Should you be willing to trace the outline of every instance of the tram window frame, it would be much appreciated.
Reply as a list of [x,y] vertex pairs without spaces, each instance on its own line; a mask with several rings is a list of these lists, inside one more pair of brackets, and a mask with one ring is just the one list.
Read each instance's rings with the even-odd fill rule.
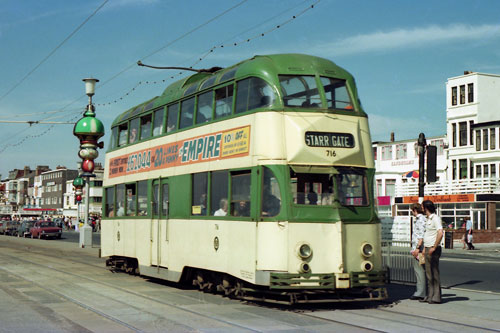
[[[146,140],[152,137],[152,131],[153,117],[152,113],[149,113],[140,117],[140,136],[139,141]],[[147,125],[148,121],[148,117],[149,119],[149,125]],[[146,123],[143,122],[146,121]]]
[[213,74],[213,75],[204,81],[200,86],[200,90],[203,90],[210,87],[214,86],[218,77],[218,74]]
[[208,211],[208,193],[209,181],[208,172],[203,172],[199,173],[195,173],[191,175],[191,216],[206,216]]
[[121,147],[126,145],[128,141],[128,122],[126,123],[120,124],[118,127],[118,134],[117,147]]
[[[162,107],[153,111],[153,125],[152,136],[154,137],[163,134],[165,126],[165,109],[166,108]],[[161,124],[158,123],[157,118],[160,118],[159,115],[161,115],[161,120]]]
[[[215,95],[213,90],[210,90],[197,95],[195,122],[197,124],[201,124],[206,123],[212,121],[214,108],[214,95]],[[209,97],[210,104],[207,105],[208,99],[205,100],[208,95]],[[204,112],[205,110],[209,110],[209,115]],[[209,105],[211,107],[206,108]],[[203,107],[205,109],[200,109]]]
[[115,215],[115,187],[113,186],[105,188],[105,203],[104,208],[105,216],[108,217],[114,217]]
[[[129,216],[132,217],[137,216],[137,183],[133,182],[135,183],[126,183],[125,186],[125,216]],[[133,199],[128,199],[129,196],[133,197],[131,198]],[[133,207],[128,207],[130,202],[130,205]]]
[[198,82],[195,83],[191,85],[184,91],[183,96],[183,97],[188,96],[196,92],[197,90]]
[[195,108],[196,104],[196,100],[194,96],[192,97],[181,101],[179,125],[178,128],[180,129],[184,129],[193,126],[194,122]]
[[[230,171],[230,216],[236,217],[249,218],[251,217],[252,205],[251,195],[252,191],[252,172],[248,169],[237,171]],[[238,193],[243,189],[248,189],[243,193]],[[245,187],[248,183],[248,188]],[[241,203],[246,203],[242,206]],[[239,197],[236,199],[236,195]]]
[[116,185],[115,194],[115,208],[116,212],[115,216],[117,217],[121,217],[125,216],[125,197],[126,189],[125,184],[118,184]]
[[271,169],[267,167],[263,167],[261,189],[261,210],[260,215],[263,217],[274,217],[280,214],[282,205],[282,199],[279,181],[277,176]]
[[[320,82],[322,86],[324,91],[328,109],[340,110],[349,111],[354,111],[353,100],[346,80],[342,79],[334,78],[330,77],[320,76]],[[342,98],[347,97],[348,101],[336,99],[339,93],[345,93],[345,96],[342,96]],[[328,86],[332,86],[333,90],[327,90]],[[328,94],[331,94],[331,99],[328,98]],[[339,104],[345,104],[345,107],[340,106]],[[329,82],[325,82],[325,80],[329,80]]]
[[[286,75],[278,75],[279,83],[283,98],[283,104],[285,107],[306,108],[318,108],[322,107],[322,101],[320,89],[315,75],[292,75],[288,74]],[[299,89],[295,89],[294,92],[287,92],[287,87],[289,89],[294,86],[289,83],[295,79],[296,79],[302,83],[303,90]],[[314,88],[309,86],[314,83]],[[299,102],[290,102],[297,100]],[[287,85],[283,84],[287,81]],[[299,103],[296,106],[295,103]]]
[[151,215],[154,217],[159,217],[160,215],[160,180],[158,179],[153,179],[151,183]]
[[228,215],[228,211],[229,185],[229,170],[210,171],[210,214],[212,216],[218,216],[220,217]]
[[167,120],[166,133],[170,133],[176,131],[178,128],[179,119],[180,103],[176,103],[168,106],[167,107]]
[[232,79],[234,79],[236,72],[238,68],[239,67],[235,67],[233,68],[228,70],[221,75],[221,77],[219,81],[219,83],[224,83],[222,82],[228,81]]
[[128,144],[133,144],[138,142],[139,140],[140,118],[135,118],[129,121],[129,129]]
[[[236,88],[234,114],[237,114],[256,109],[270,106],[275,102],[277,94],[269,83],[263,79],[258,77],[249,77],[244,79],[243,79],[236,82]],[[271,94],[265,94],[266,88]]]
[[168,218],[169,214],[169,184],[162,181],[160,186],[161,192],[160,218]]
[[109,145],[110,149],[113,149],[117,147],[118,139],[118,127],[114,126],[116,127],[113,127],[111,131],[112,131],[110,138],[110,142]]
[[234,81],[229,84],[221,87],[214,88],[214,107],[215,119],[223,118],[229,116],[233,115],[233,106],[235,97],[234,90]]
[[138,181],[137,184],[136,188],[137,206],[137,210],[136,212],[137,216],[147,216],[149,215],[149,211],[148,188],[148,184],[147,180],[142,180],[144,181]]

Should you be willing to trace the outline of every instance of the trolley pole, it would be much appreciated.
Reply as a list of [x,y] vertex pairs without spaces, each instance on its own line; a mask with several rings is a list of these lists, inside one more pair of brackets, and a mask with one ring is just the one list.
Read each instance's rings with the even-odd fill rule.
[[419,203],[422,203],[424,200],[424,191],[425,183],[424,179],[425,169],[425,155],[426,141],[424,133],[420,133],[419,136],[418,141],[418,145],[419,167]]

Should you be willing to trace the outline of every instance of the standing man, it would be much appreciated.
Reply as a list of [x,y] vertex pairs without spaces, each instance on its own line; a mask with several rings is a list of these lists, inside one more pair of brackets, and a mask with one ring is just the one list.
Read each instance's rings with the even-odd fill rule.
[[418,203],[416,203],[411,206],[411,210],[414,217],[412,232],[412,248],[411,253],[415,259],[413,262],[413,267],[415,272],[416,278],[416,289],[414,293],[410,298],[412,300],[424,300],[426,293],[426,281],[424,265],[421,264],[419,258],[419,254],[422,255],[423,249],[423,241],[425,230],[425,224],[426,220],[423,214],[424,212],[422,206]]
[[443,232],[441,218],[436,215],[436,210],[433,202],[429,200],[425,200],[422,204],[425,214],[427,217],[424,236],[424,245],[425,269],[428,285],[427,292],[427,297],[421,301],[431,304],[441,304],[441,291],[439,267],[439,259],[442,251],[440,243],[443,236]]
[[474,250],[475,248],[472,243],[473,242],[473,238],[472,234],[473,230],[473,225],[471,220],[470,217],[465,217],[467,218],[466,223],[466,232],[465,237],[466,243],[468,247],[468,250]]

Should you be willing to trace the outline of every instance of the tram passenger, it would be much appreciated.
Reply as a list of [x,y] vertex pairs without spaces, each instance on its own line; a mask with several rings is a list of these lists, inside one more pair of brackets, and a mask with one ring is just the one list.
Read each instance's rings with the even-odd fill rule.
[[239,216],[246,217],[250,216],[250,211],[249,202],[245,201],[239,201],[234,207],[234,216]]
[[137,139],[137,130],[138,129],[132,128],[130,132],[129,143],[134,143]]
[[265,185],[264,186],[263,192],[262,207],[262,216],[276,216],[279,212],[280,210],[281,200],[276,197],[276,196],[272,194],[271,189],[271,187],[267,184]]
[[226,198],[222,198],[220,201],[220,206],[219,210],[215,211],[214,216],[226,216],[227,214],[228,205],[228,201]]
[[118,207],[117,214],[115,215],[120,216],[124,216],[125,214],[125,212],[122,202],[118,202]]

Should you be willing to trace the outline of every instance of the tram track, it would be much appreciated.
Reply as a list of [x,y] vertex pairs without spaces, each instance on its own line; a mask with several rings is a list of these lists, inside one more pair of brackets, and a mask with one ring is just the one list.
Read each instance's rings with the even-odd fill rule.
[[[4,253],[2,255],[21,262],[50,270],[62,274],[102,285],[112,289],[127,293],[143,299],[163,305],[172,307],[178,310],[187,312],[194,315],[229,325],[235,328],[256,332],[262,332],[251,327],[241,325],[221,318],[217,316],[208,315],[199,311],[192,310],[175,304],[136,292],[132,290],[117,286],[82,274],[78,274],[54,267],[58,265],[64,266],[64,262],[74,262],[97,269],[105,269],[105,267],[76,260],[72,257],[58,258],[51,257],[39,250],[34,251],[32,247],[29,252],[39,257],[33,259],[49,258],[49,263],[43,264],[17,256]],[[85,304],[71,297],[68,297],[52,289],[25,278],[2,267],[0,269],[17,276],[31,283],[35,283],[40,288],[63,298],[83,308],[102,316],[114,322],[124,326],[136,332],[140,332],[141,330],[131,325],[131,327],[125,326],[128,324],[101,311]],[[378,330],[328,318],[324,318],[298,312],[295,313],[308,318],[318,320],[322,322],[340,325],[345,328],[379,332],[385,332]],[[313,332],[314,330],[305,329],[304,327],[296,326],[288,323],[286,324],[307,332]],[[256,303],[243,301],[235,299],[238,303],[246,303],[254,307]],[[180,294],[183,298],[192,300],[192,297]],[[16,251],[22,252],[24,250],[17,248]],[[198,294],[200,291],[192,289]],[[139,308],[138,311],[143,311]],[[121,302],[123,304],[129,304]]]
[[[7,256],[13,259],[30,264],[71,276],[89,281],[95,283],[136,296],[156,303],[175,308],[175,309],[208,319],[216,321],[236,328],[243,329],[254,332],[261,332],[250,327],[237,324],[227,320],[222,319],[218,317],[207,315],[201,312],[182,307],[170,302],[167,302],[120,287],[82,275],[68,272],[56,268],[13,256],[3,253],[2,256]],[[130,325],[101,311],[94,308],[56,291],[40,284],[35,281],[26,278],[2,267],[0,269],[5,271],[17,277],[34,284],[40,288],[63,298],[88,310],[100,315],[132,330],[138,332],[142,332],[141,330]],[[117,300],[113,301],[129,306],[132,306],[130,304]],[[139,311],[144,312],[143,309],[135,308]]]

